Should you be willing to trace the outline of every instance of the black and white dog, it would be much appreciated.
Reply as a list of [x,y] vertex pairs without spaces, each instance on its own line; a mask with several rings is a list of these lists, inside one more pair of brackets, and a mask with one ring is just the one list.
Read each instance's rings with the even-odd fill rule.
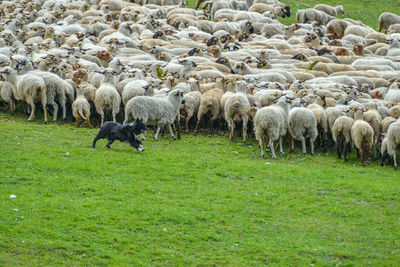
[[123,142],[129,142],[131,146],[135,148],[139,151],[144,151],[143,145],[142,145],[141,141],[137,139],[138,135],[147,133],[148,129],[145,124],[141,120],[137,119],[136,121],[130,124],[123,125],[116,122],[109,121],[104,123],[99,130],[98,134],[93,141],[92,148],[95,148],[96,142],[100,139],[107,139],[108,141],[106,147],[110,148],[111,144],[116,140]]

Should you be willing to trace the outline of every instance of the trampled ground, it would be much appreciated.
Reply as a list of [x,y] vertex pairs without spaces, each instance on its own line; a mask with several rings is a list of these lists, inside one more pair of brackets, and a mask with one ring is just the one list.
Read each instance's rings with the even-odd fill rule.
[[136,152],[126,144],[116,142],[109,151],[105,147],[105,141],[100,141],[96,150],[88,149],[97,131],[84,128],[77,129],[71,124],[54,124],[28,123],[25,116],[0,114],[0,265],[7,265],[169,265],[240,265],[251,266],[270,263],[282,265],[396,265],[400,260],[400,227],[398,220],[400,213],[400,176],[390,166],[380,167],[375,163],[363,169],[356,160],[354,151],[348,163],[337,159],[333,153],[301,157],[297,148],[294,155],[278,156],[279,160],[261,159],[254,140],[244,147],[238,139],[232,144],[226,136],[183,135],[181,140],[174,142],[167,136],[156,142],[149,136],[143,153]]

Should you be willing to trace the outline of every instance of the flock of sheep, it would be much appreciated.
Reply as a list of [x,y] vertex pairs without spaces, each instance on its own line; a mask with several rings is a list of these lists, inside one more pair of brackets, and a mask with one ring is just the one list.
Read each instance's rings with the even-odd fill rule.
[[[41,104],[46,123],[48,107],[56,121],[60,107],[64,121],[70,108],[78,126],[84,119],[91,128],[90,114],[96,111],[103,123],[106,112],[111,114],[115,122],[122,107],[126,123],[140,118],[145,123],[157,125],[156,139],[163,126],[168,128],[174,139],[172,125],[184,115],[186,132],[193,126],[196,133],[205,117],[210,118],[212,131],[217,122],[226,122],[232,140],[235,134],[235,127],[240,128],[244,143],[247,137],[248,123],[252,125],[263,156],[268,148],[275,159],[275,143],[283,155],[283,139],[287,137],[291,152],[296,140],[301,142],[303,155],[308,141],[313,155],[315,142],[325,150],[330,141],[336,142],[338,156],[346,158],[351,147],[355,146],[363,165],[370,160],[370,150],[373,145],[375,160],[380,151],[383,165],[386,156],[390,156],[393,165],[397,169],[396,154],[400,147],[400,16],[384,12],[379,18],[379,32],[356,20],[335,18],[340,13],[345,13],[342,6],[332,7],[320,4],[312,8],[296,11],[297,22],[287,27],[275,18],[291,16],[291,8],[277,0],[223,0],[197,1],[196,9],[186,8],[186,3],[175,0],[139,0],[135,1],[109,0],[9,0],[0,3],[0,62],[1,68],[0,99],[13,114],[18,100],[23,103],[31,121],[34,117],[37,102]],[[219,123],[218,127],[225,128],[224,123]],[[203,10],[197,10],[203,2]]]

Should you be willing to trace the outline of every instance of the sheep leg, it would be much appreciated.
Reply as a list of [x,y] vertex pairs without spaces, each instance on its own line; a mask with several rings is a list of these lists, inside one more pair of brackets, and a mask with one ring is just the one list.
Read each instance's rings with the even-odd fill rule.
[[103,124],[104,118],[104,111],[101,109],[100,109],[97,111],[101,117],[101,122],[100,126],[104,125]]
[[344,142],[344,146],[343,144],[344,148],[344,160],[347,161],[347,154],[349,146],[349,144]]
[[277,158],[275,152],[274,145],[272,139],[270,139],[270,143],[269,144],[272,155],[272,158],[275,159]]
[[324,130],[322,130],[321,139],[322,137],[322,148],[324,153],[327,153],[326,134]]
[[310,137],[310,143],[311,151],[311,155],[314,155],[314,142]]
[[242,124],[243,129],[242,130],[243,140],[243,144],[246,144],[247,140],[247,120],[243,120],[243,126]]
[[198,116],[198,122],[197,120],[196,126],[194,130],[194,133],[197,133],[197,130],[202,118],[204,115],[205,114],[200,114],[199,118]]
[[116,118],[117,112],[116,111],[112,111],[113,122],[116,122]]
[[299,137],[299,138],[302,144],[302,154],[305,155],[306,153],[306,145],[305,138],[302,136]]
[[396,170],[397,172],[398,168],[397,165],[396,152],[394,152],[393,155],[393,162],[394,170]]
[[176,122],[177,134],[177,138],[180,139],[180,115],[178,114],[176,118]]
[[158,136],[160,132],[161,128],[161,126],[157,125],[157,128],[156,133],[154,137],[155,140],[158,140]]
[[264,154],[264,150],[263,137],[260,137],[259,142],[261,153],[261,157],[262,157],[266,156]]
[[[34,119],[35,113],[35,104],[33,100],[34,99],[29,99],[31,100],[27,101],[31,108],[30,117],[29,116],[28,121],[32,121]],[[46,108],[46,104],[44,107],[44,111]]]
[[66,105],[65,100],[62,100],[60,103],[62,111],[63,115],[62,113],[63,118],[63,122],[66,122]]
[[91,124],[90,119],[88,114],[86,114],[85,118],[88,125],[91,130],[93,127]]
[[10,109],[11,115],[13,115],[16,109],[15,102],[13,98],[10,103]]
[[294,153],[294,139],[289,137],[290,149],[290,153]]
[[211,126],[210,124],[211,128],[211,134],[214,134],[214,120],[216,119],[212,118],[211,119]]
[[235,124],[232,119],[228,119],[228,126],[230,137],[230,141],[233,141],[234,140],[233,135],[234,137],[234,132]]
[[365,161],[369,164],[371,161],[370,154],[370,150],[371,148],[367,146],[365,149],[366,153],[365,154]]
[[54,111],[53,118],[53,122],[57,121],[58,106],[56,102],[55,101],[54,99],[51,103],[50,103],[53,108],[53,113]]
[[340,140],[338,140],[338,142],[336,144],[337,153],[338,159],[341,159],[342,148],[343,142]]
[[280,136],[279,138],[280,152],[283,156],[285,154],[283,148],[282,141],[282,137]]
[[189,131],[189,126],[188,125],[191,118],[191,116],[186,116],[185,123],[186,128],[185,132],[188,133]]
[[80,115],[77,114],[75,117],[76,121],[76,127],[80,127],[81,119]]
[[171,136],[173,140],[176,140],[176,138],[172,129],[171,125],[168,125]]
[[359,149],[359,153],[361,160],[362,166],[364,167],[365,166],[364,155],[362,148]]

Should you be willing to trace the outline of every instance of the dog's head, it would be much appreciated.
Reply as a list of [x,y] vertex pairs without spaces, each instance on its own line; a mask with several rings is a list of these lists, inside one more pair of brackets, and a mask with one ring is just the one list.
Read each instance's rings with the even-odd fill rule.
[[148,129],[141,119],[137,119],[134,123],[131,124],[131,130],[132,132],[135,136],[136,137],[141,134],[147,134]]

